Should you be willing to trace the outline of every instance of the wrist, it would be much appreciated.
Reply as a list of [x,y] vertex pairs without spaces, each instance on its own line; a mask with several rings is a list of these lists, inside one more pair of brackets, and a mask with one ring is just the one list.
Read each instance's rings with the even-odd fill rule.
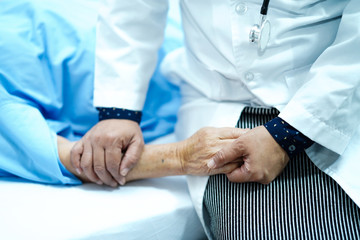
[[174,156],[177,161],[177,168],[180,176],[181,175],[188,175],[187,168],[188,159],[189,157],[186,150],[187,150],[187,144],[188,140],[186,140],[176,143],[175,152],[175,156]]
[[83,174],[79,174],[72,165],[71,162],[70,157],[70,153],[76,142],[71,142],[65,138],[61,137],[62,136],[57,136],[57,143],[58,153],[59,159],[63,166],[71,173],[78,178],[83,182],[89,182],[89,179]]

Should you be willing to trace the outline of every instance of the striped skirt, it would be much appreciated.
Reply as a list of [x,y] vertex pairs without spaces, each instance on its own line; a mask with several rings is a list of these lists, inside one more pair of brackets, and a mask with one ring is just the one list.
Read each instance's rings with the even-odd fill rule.
[[[213,239],[297,239],[360,239],[360,210],[335,181],[318,169],[310,160],[304,152],[290,161],[282,173],[269,186],[256,183],[232,183],[228,181],[225,175],[216,175],[209,178],[204,197],[204,215],[205,223]],[[246,107],[242,113],[237,126],[243,128],[252,128],[263,124],[277,116],[278,111],[274,109],[252,108]]]

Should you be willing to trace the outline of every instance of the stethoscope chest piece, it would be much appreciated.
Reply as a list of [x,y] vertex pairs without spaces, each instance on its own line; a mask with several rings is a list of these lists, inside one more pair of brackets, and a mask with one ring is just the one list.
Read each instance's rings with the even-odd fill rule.
[[268,44],[270,37],[271,27],[270,23],[266,18],[268,7],[270,0],[263,0],[263,3],[261,7],[260,14],[260,23],[258,24],[254,24],[250,31],[249,36],[249,41],[252,43],[257,44],[258,48],[258,52],[263,53],[265,50]]
[[249,35],[249,41],[258,45],[258,51],[263,52],[264,52],[268,44],[270,38],[271,28],[270,22],[263,17],[262,18],[260,24],[255,24],[251,29]]

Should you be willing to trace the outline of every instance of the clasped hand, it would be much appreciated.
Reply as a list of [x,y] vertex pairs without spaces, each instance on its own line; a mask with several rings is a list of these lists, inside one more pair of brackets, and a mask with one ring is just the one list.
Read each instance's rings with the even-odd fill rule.
[[275,140],[271,136],[264,126],[260,126],[248,131],[233,142],[227,145],[218,152],[208,163],[208,167],[211,169],[216,169],[228,164],[237,162],[242,165],[226,175],[231,182],[256,182],[264,184],[268,184],[274,180],[283,170],[289,161],[289,158],[287,154]]
[[[146,145],[144,149],[138,151],[140,156],[136,161],[135,165],[126,176],[126,181],[130,181],[139,179],[157,177],[176,175],[209,175],[223,173],[229,173],[240,166],[237,162],[231,162],[215,169],[209,169],[207,165],[208,161],[220,150],[230,144],[245,132],[245,130],[234,128],[214,128],[209,127],[201,129],[189,138],[181,142],[158,145]],[[96,149],[96,145],[91,145],[91,137],[87,136],[74,144],[71,151],[73,158],[71,158],[71,166],[68,165],[65,157],[63,162],[69,169],[72,172],[85,182],[89,181],[98,183],[99,179],[103,183],[114,187],[113,182],[117,175],[119,177],[119,166],[122,166],[121,154],[119,157],[113,156],[114,164],[108,163],[109,159],[106,153],[107,149],[102,146],[100,154],[93,154],[94,149]],[[106,172],[111,181],[106,182],[100,174]],[[95,143],[100,144],[99,139],[95,138]],[[79,168],[81,168],[81,172],[73,170]],[[123,145],[116,145],[114,146],[119,148]]]
[[[135,126],[119,127],[117,122],[111,122],[110,126],[95,126],[92,131],[75,144],[71,151],[71,164],[83,180],[109,185],[115,187],[118,183],[125,184],[125,174],[121,173],[123,169],[131,173],[129,177],[126,176],[126,180],[133,180],[151,177],[157,177],[173,175],[210,175],[223,173],[227,175],[228,179],[233,182],[256,182],[267,184],[274,180],[283,170],[289,161],[288,155],[276,142],[263,126],[258,127],[251,130],[232,128],[213,128],[209,127],[201,129],[189,138],[181,142],[161,145],[149,145],[143,150],[141,131],[128,131]],[[111,135],[105,134],[105,138],[101,138],[100,129],[120,129]],[[126,149],[125,157],[122,155]],[[120,136],[125,133],[125,137]]]
[[139,126],[136,122],[128,120],[122,120],[112,119],[98,122],[80,141],[75,144],[71,151],[71,163],[79,175],[85,175],[87,179],[100,185],[105,184],[114,187],[125,184],[125,178],[128,173],[136,164],[141,155],[144,145],[142,134]]

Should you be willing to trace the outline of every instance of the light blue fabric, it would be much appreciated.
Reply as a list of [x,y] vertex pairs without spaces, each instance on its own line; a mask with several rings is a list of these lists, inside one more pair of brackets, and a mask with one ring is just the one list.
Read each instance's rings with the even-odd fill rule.
[[[96,0],[53,0],[49,1],[35,0],[1,0],[0,6],[0,176],[12,176],[21,178],[25,180],[54,184],[80,184],[81,182],[64,168],[59,161],[56,144],[56,133],[72,140],[77,140],[97,122],[97,113],[92,104],[96,13],[98,5]],[[178,89],[172,85],[157,71],[151,81],[143,115],[143,121],[141,125],[146,143],[173,131],[177,111],[180,104],[180,97]],[[168,52],[180,46],[182,42],[179,22],[169,20],[170,30],[160,54],[160,59]]]

